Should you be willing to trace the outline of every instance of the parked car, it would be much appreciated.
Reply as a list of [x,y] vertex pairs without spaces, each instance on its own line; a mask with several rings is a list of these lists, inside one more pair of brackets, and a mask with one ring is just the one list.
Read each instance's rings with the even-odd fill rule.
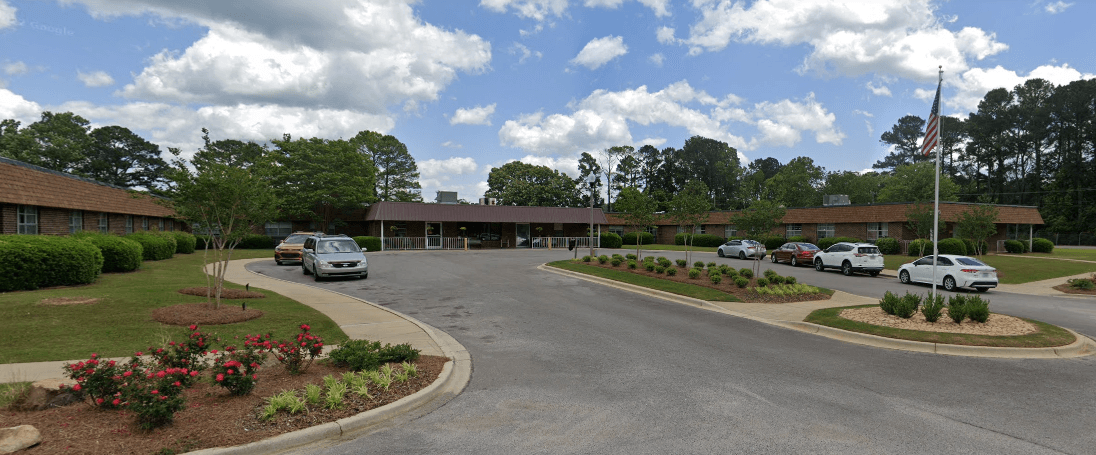
[[[998,285],[998,280],[996,269],[983,263],[977,259],[971,257],[956,255],[939,255],[936,272],[936,283],[942,286],[945,290],[952,291],[960,287],[971,287],[980,292],[984,292]],[[933,256],[929,255],[912,262],[904,264],[899,268],[899,278],[902,283],[907,284],[914,282],[923,283],[933,283]]]
[[305,275],[313,275],[316,282],[328,277],[347,276],[358,276],[363,279],[368,278],[368,267],[367,260],[361,249],[353,239],[345,235],[321,235],[308,236],[303,245],[302,252],[302,270]]
[[878,275],[884,268],[884,257],[876,245],[864,243],[839,242],[820,252],[816,252],[814,259],[814,266],[817,271],[823,271],[828,268],[841,270],[844,275],[848,276],[855,272],[865,272],[873,277]]
[[301,250],[306,239],[310,236],[324,234],[321,232],[294,232],[281,241],[275,248],[274,255],[274,259],[279,266],[284,263],[301,262]]
[[752,256],[760,257],[764,257],[766,253],[765,245],[752,240],[731,240],[717,248],[717,253],[719,257],[736,257],[740,259],[745,259]]
[[781,261],[788,261],[793,267],[802,264],[813,264],[814,254],[820,250],[816,245],[804,242],[788,242],[772,252],[770,256],[773,263]]

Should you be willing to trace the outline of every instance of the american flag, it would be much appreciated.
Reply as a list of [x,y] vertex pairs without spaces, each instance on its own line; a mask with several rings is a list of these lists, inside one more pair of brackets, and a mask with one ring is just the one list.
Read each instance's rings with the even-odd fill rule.
[[939,137],[939,130],[940,122],[939,115],[940,93],[940,88],[941,80],[938,85],[932,109],[927,123],[925,136],[921,150],[924,156],[928,156],[934,149],[937,145]]

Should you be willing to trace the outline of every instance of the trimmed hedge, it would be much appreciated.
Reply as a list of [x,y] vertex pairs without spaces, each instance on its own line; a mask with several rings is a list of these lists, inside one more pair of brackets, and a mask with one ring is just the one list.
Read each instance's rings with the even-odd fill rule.
[[879,249],[882,254],[886,255],[899,254],[900,252],[900,244],[898,240],[893,238],[885,237],[877,240],[875,244]]
[[820,249],[824,250],[837,243],[842,242],[859,243],[863,243],[863,240],[855,238],[849,237],[826,237],[828,238],[819,239],[816,244]]
[[128,272],[138,269],[142,263],[143,253],[143,247],[139,242],[114,235],[86,232],[74,234],[74,238],[90,243],[99,249],[103,257],[102,273]]
[[1028,246],[1026,242],[1015,240],[1006,240],[1005,243],[1005,248],[1008,253],[1019,254],[1026,253]]
[[[931,255],[933,252],[933,241],[926,239],[915,239],[909,244],[908,256],[919,257],[925,255]],[[921,252],[921,245],[924,245],[924,253]]]
[[143,259],[152,261],[172,258],[177,248],[175,237],[169,234],[151,231],[143,231],[126,235],[125,238],[135,241],[141,244],[143,251]]
[[274,249],[274,240],[269,236],[258,234],[247,234],[236,247],[240,249]]
[[623,235],[622,240],[623,245],[637,245],[637,237],[641,240],[643,245],[649,245],[654,243],[655,239],[651,233],[647,232],[642,232],[638,233],[634,232],[630,232]]
[[778,249],[784,244],[788,241],[782,237],[776,236],[772,236],[765,238],[762,242],[765,246],[767,250],[773,250]]
[[683,233],[674,235],[675,245],[685,245],[689,238],[692,236],[691,245],[695,247],[710,247],[714,248],[723,244],[725,240],[720,236],[709,234],[692,234]]
[[797,235],[799,236],[794,236],[788,237],[787,241],[790,242],[798,242],[813,243],[808,237],[801,235]]
[[942,254],[967,255],[967,250],[962,240],[955,238],[948,238],[939,240],[938,245],[939,253]]
[[167,233],[174,237],[176,241],[176,253],[183,254],[191,254],[195,252],[197,240],[193,234],[181,231],[174,231]]
[[104,263],[102,252],[94,245],[76,238],[36,235],[0,235],[0,292],[19,290],[32,290],[41,287],[86,284],[93,282],[99,275]]
[[1042,238],[1034,238],[1032,245],[1032,252],[1047,253],[1052,253],[1055,246],[1053,242],[1048,239]]
[[609,233],[602,233],[600,236],[600,248],[621,248],[622,244],[622,240],[621,236],[611,232]]
[[365,251],[380,251],[382,245],[380,237],[366,236],[357,236],[352,239]]

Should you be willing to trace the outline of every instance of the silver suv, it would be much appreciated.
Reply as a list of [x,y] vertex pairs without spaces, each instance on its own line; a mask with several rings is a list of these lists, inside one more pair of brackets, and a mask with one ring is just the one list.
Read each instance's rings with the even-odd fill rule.
[[814,263],[816,271],[823,271],[828,268],[839,269],[847,276],[855,272],[865,272],[874,277],[878,275],[884,268],[884,262],[883,255],[876,245],[865,243],[838,242],[823,251],[815,254]]
[[314,235],[305,240],[302,250],[302,270],[305,275],[313,275],[316,282],[328,277],[347,276],[357,276],[363,279],[368,278],[368,267],[367,260],[361,249],[353,239],[345,235]]

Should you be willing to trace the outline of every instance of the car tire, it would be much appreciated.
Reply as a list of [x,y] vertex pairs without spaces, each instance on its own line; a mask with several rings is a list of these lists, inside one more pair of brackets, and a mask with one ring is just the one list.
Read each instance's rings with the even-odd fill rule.
[[738,257],[741,260],[745,260],[746,257],[744,252],[740,251]]
[[797,259],[793,256],[790,261],[790,265],[793,267],[798,267],[799,263],[798,265]]
[[943,286],[945,290],[954,292],[957,289],[956,282],[954,278],[950,276],[945,276],[943,280]]
[[771,255],[771,262],[773,263],[777,263],[778,261],[776,255],[775,257],[775,253],[774,253],[772,254]]
[[847,276],[851,276],[853,272],[852,273],[851,263],[847,261],[846,261],[842,263],[842,267],[841,270],[843,275]]
[[319,282],[323,280],[322,279],[320,275],[315,269],[315,264],[313,267],[312,274],[315,282]]
[[368,272],[361,274],[361,279],[368,279]]
[[302,262],[301,266],[302,270],[302,273],[307,276],[308,275],[312,275],[312,273]]
[[279,266],[283,265],[282,261],[276,259],[275,261],[278,266]]
[[822,260],[820,259],[816,259],[814,265],[815,270],[819,272],[824,271],[824,264]]
[[722,258],[726,256],[725,255],[722,249],[717,249],[717,251],[718,257]]
[[910,276],[908,271],[904,270],[899,273],[899,279],[901,283],[905,284],[909,284],[911,280],[910,281]]
[[871,271],[873,272],[869,272],[869,274],[871,277],[875,277],[879,275],[880,272],[876,271]]

